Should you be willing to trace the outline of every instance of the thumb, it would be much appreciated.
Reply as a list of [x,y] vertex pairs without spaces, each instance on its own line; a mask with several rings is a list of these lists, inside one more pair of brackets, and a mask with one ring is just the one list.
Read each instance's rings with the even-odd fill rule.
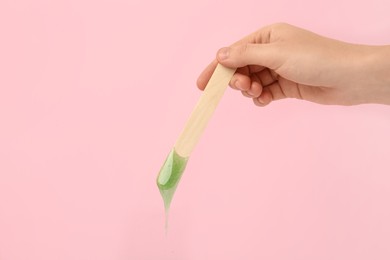
[[277,47],[273,44],[244,44],[240,45],[227,47],[220,49],[217,54],[217,58],[218,62],[227,67],[235,68],[242,67],[249,65],[258,65],[266,67],[273,69],[280,67],[283,62],[280,52]]

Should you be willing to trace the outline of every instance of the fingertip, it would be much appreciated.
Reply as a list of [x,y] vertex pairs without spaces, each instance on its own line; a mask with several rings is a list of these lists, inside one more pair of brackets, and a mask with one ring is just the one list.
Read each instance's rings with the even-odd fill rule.
[[231,68],[237,68],[237,67],[234,60],[232,60],[232,52],[231,54],[232,49],[229,47],[224,47],[219,50],[218,51],[216,55],[216,60],[221,64],[226,67]]
[[270,102],[271,104],[272,98],[272,94],[267,91],[263,91],[261,95],[259,97],[255,98],[254,99],[255,104],[259,106],[265,106],[269,104]]
[[251,95],[245,91],[241,91],[242,95],[245,97],[249,98],[253,98],[252,95]]
[[256,106],[263,107],[265,106],[263,103],[259,102],[258,98],[253,98],[253,101]]
[[203,90],[206,88],[207,84],[213,73],[218,63],[216,60],[213,60],[202,72],[199,76],[196,82],[197,87],[201,90]]
[[251,86],[250,84],[250,89],[247,91],[254,97],[259,97],[261,95],[262,91],[262,89],[263,89],[261,84],[260,83],[256,81],[252,81]]
[[237,90],[244,91],[248,90],[250,87],[250,78],[245,75],[236,72],[233,76],[229,84],[232,88]]
[[232,89],[236,90],[240,90],[236,87],[236,79],[235,81],[233,77],[232,79],[229,83],[229,85]]
[[249,90],[251,85],[251,81],[249,77],[245,75],[241,74],[237,74],[237,78],[236,87],[241,90],[246,91],[248,91]]
[[199,77],[196,82],[196,84],[198,88],[199,89],[203,91],[204,90],[207,83],[205,83],[203,78]]
[[216,57],[219,62],[222,62],[228,59],[229,57],[229,52],[230,52],[228,47],[224,47],[220,49],[217,52],[217,53]]
[[256,106],[263,107],[267,106],[270,102],[266,103],[264,103],[260,102],[258,98],[253,98],[254,103]]
[[243,91],[246,91],[247,89],[245,85],[245,82],[242,82],[244,81],[237,78],[234,83],[236,88]]

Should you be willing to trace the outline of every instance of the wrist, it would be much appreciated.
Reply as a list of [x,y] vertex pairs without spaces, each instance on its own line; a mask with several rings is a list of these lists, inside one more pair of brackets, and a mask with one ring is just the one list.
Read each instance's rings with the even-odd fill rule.
[[368,100],[368,103],[377,103],[386,104],[390,105],[390,44],[385,46],[371,46],[367,47],[363,53],[364,56],[362,66],[365,68],[362,72],[366,79],[366,86],[370,91],[367,96]]

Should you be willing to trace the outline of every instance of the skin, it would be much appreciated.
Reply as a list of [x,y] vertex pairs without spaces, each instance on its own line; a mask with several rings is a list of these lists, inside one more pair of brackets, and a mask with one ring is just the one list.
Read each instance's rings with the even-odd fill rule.
[[211,76],[218,62],[227,67],[238,69],[229,84],[232,88],[241,91],[243,95],[252,99],[257,106],[266,106],[273,101],[286,98],[295,98],[327,105],[354,105],[368,103],[390,104],[390,45],[382,46],[374,46],[353,44],[330,39],[300,28],[287,24],[280,23],[265,27],[247,36],[228,47],[224,47],[218,51],[216,59],[200,74],[197,83],[199,89],[203,90]]

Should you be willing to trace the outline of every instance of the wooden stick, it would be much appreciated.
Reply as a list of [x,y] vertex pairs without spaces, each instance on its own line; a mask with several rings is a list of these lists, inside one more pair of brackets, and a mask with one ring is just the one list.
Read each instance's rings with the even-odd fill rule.
[[174,147],[177,154],[183,157],[189,157],[200,137],[206,127],[208,122],[217,106],[227,87],[235,71],[235,69],[226,68],[220,64],[218,64],[199,100],[185,126]]

